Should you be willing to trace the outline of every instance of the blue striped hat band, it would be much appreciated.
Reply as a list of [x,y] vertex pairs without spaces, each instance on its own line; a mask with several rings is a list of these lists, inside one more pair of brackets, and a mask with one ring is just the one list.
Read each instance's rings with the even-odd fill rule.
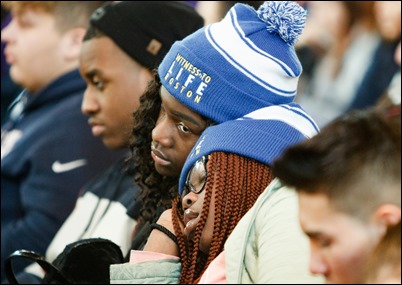
[[254,111],[238,119],[225,122],[208,128],[204,131],[188,156],[181,173],[179,184],[179,194],[182,191],[187,173],[193,164],[200,158],[205,155],[215,152],[226,152],[238,154],[258,161],[268,165],[272,165],[273,161],[280,156],[285,149],[293,145],[311,137],[318,133],[319,129],[311,117],[296,103],[293,102],[288,104],[284,104],[267,107]]

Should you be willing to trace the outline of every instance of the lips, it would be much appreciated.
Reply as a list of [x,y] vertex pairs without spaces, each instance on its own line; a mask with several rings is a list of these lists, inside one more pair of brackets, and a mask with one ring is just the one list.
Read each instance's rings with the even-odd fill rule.
[[4,54],[6,62],[11,65],[12,64],[15,62],[15,57],[5,49]]
[[166,157],[163,153],[156,149],[152,146],[151,147],[151,155],[155,162],[158,164],[165,166],[170,165],[171,163]]
[[94,137],[100,136],[105,132],[106,128],[104,125],[101,125],[97,123],[93,122],[90,119],[89,121],[89,125],[90,125],[92,129],[92,133]]
[[195,230],[199,220],[199,213],[197,212],[195,212],[189,208],[190,209],[185,210],[184,215],[184,223],[185,227],[183,231],[183,233],[190,241],[194,236]]

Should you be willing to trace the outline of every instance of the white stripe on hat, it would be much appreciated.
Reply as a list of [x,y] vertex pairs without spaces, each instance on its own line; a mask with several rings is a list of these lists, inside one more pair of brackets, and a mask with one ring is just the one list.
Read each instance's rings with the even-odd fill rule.
[[296,129],[301,133],[307,138],[310,138],[317,134],[319,129],[310,116],[305,113],[301,108],[295,106],[291,106],[284,104],[282,105],[271,106],[259,109],[248,114],[242,118],[238,119],[239,120],[247,119],[260,120],[274,120],[281,121],[291,126]]
[[[231,9],[233,13],[229,13],[221,22],[210,25],[205,30],[206,36],[211,45],[233,66],[245,75],[266,89],[279,95],[288,97],[296,95],[298,77],[295,78],[288,75],[288,72],[294,73],[287,65],[278,59],[273,57],[255,46],[250,40],[246,41],[245,37],[237,21],[235,10]],[[237,32],[233,22],[239,30]],[[286,66],[286,71],[282,68]]]

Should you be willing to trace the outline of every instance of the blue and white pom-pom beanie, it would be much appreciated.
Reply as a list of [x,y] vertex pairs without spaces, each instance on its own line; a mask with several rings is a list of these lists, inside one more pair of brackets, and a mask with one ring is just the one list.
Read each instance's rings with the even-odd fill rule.
[[163,85],[171,94],[183,104],[204,116],[213,120],[218,123],[238,118],[252,111],[266,106],[284,104],[292,102],[296,95],[298,80],[303,69],[294,49],[294,45],[302,31],[304,27],[307,13],[298,3],[290,1],[266,1],[257,11],[251,6],[240,3],[235,4],[221,21],[202,28],[173,45],[159,66],[158,72]]
[[214,152],[225,152],[238,154],[258,161],[265,164],[270,165],[289,147],[312,137],[318,133],[319,129],[313,119],[296,103],[291,103],[271,106],[256,110],[236,120],[233,120],[209,127],[202,133],[199,139],[189,154],[183,167],[179,182],[179,194],[181,194],[187,175],[187,173],[194,163],[204,155],[208,155]]

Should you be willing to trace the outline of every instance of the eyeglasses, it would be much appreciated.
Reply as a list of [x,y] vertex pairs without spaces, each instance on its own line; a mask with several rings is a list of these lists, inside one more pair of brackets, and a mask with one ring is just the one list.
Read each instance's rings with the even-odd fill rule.
[[187,195],[190,191],[196,194],[200,193],[204,190],[207,178],[207,169],[206,164],[208,161],[208,156],[203,156],[194,163],[194,164],[190,169],[187,175],[185,185],[181,196],[182,198]]

